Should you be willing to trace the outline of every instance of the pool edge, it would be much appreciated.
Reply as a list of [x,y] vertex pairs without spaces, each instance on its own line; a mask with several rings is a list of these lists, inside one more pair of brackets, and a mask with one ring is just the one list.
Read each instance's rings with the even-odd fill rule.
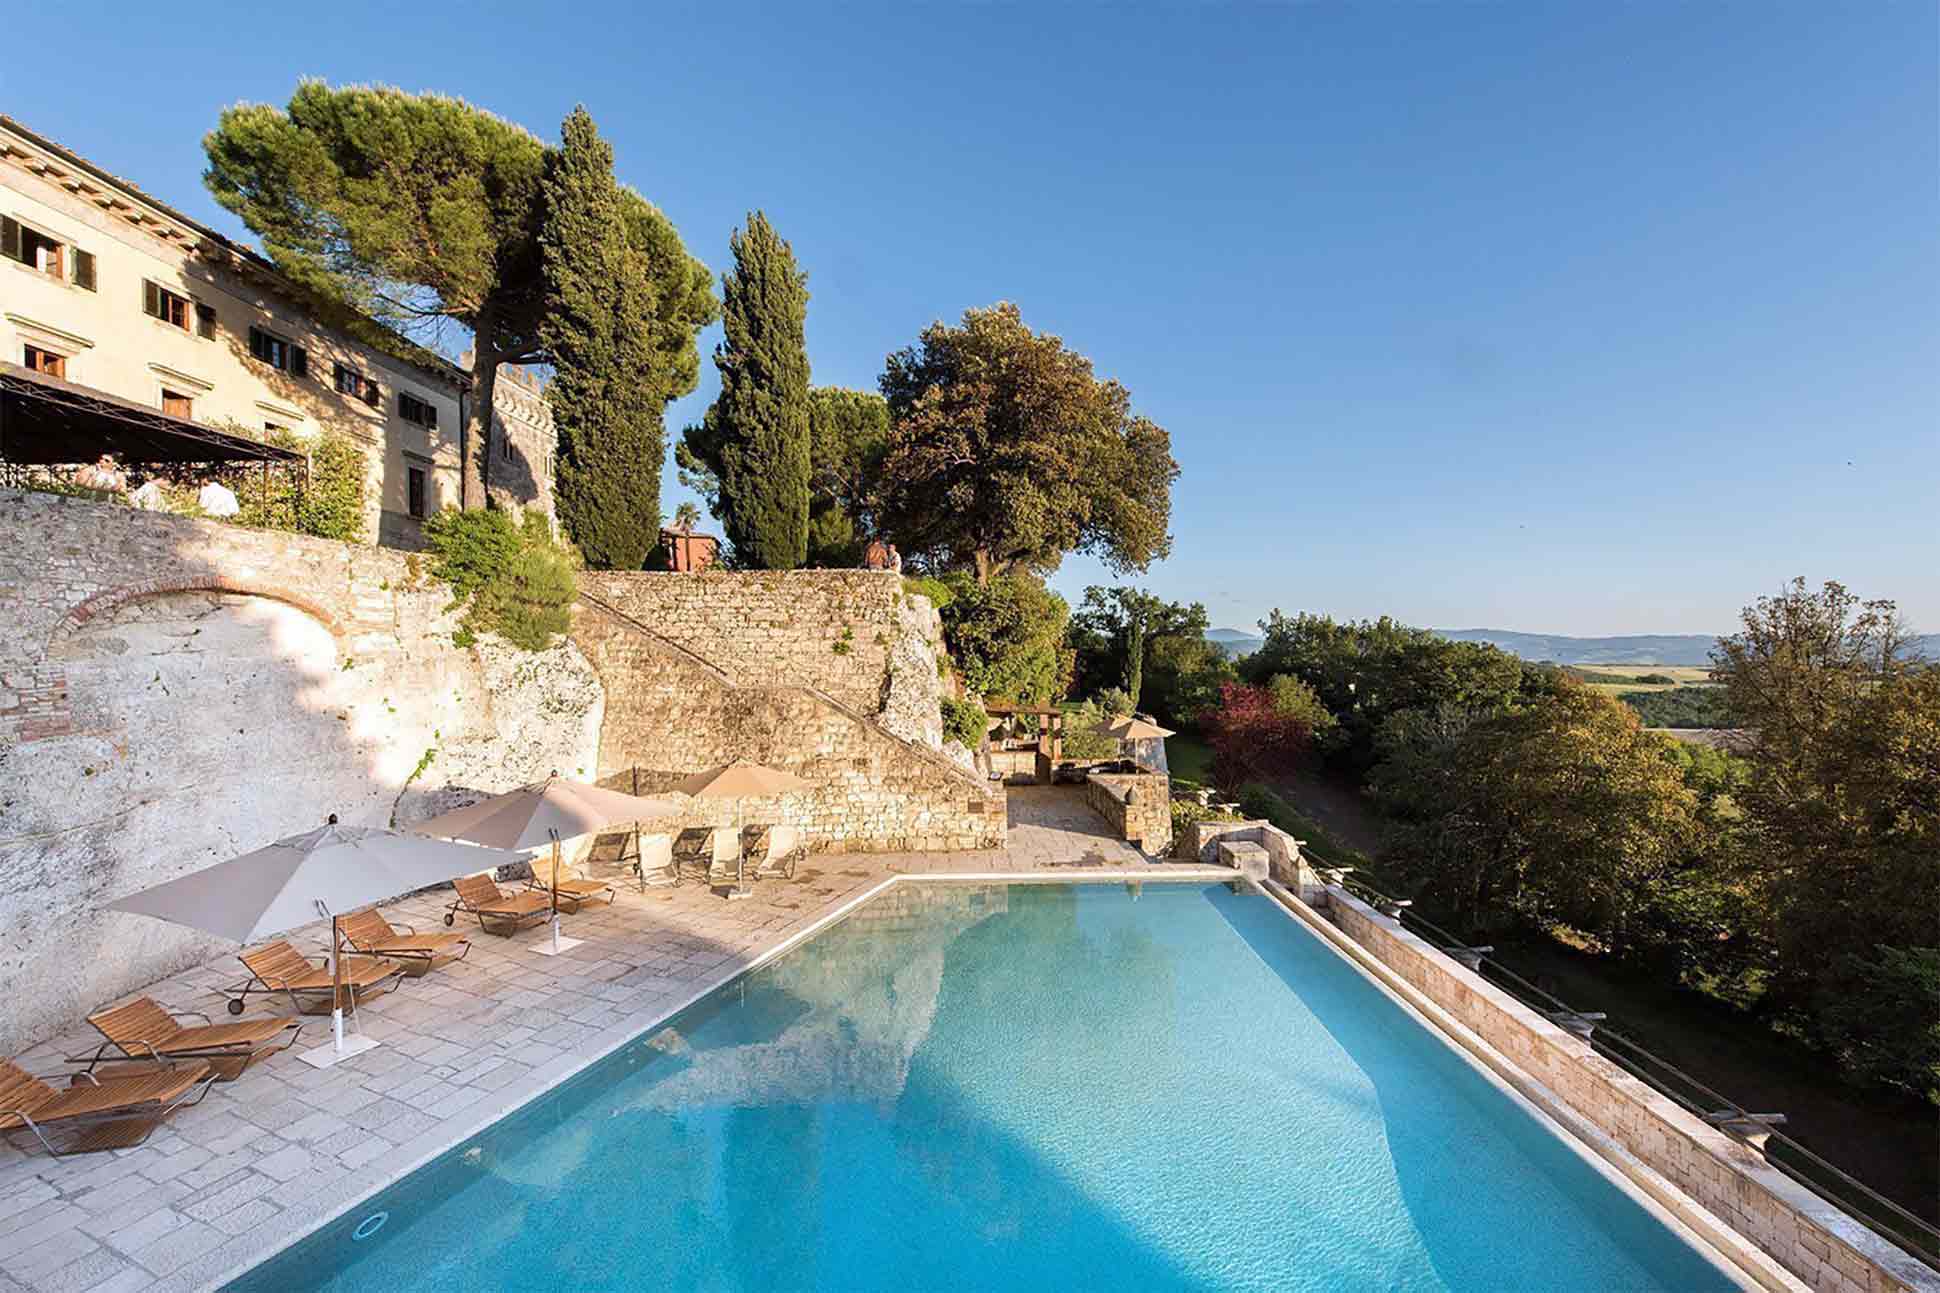
[[1489,1083],[1558,1138],[1582,1160],[1744,1288],[1769,1293],[1813,1293],[1810,1286],[1688,1194],[1571,1109],[1560,1096],[1419,990],[1275,880],[1248,883],[1288,918],[1308,930]]
[[602,1031],[582,1050],[556,1059],[452,1120],[388,1151],[313,1197],[311,1215],[277,1227],[288,1211],[266,1222],[262,1230],[234,1237],[148,1286],[152,1293],[212,1293],[337,1220],[363,1202],[579,1074],[707,996],[802,944],[900,883],[1068,884],[1073,883],[1234,883],[1240,876],[1230,868],[1173,864],[1148,871],[1129,866],[1089,868],[1082,871],[954,871],[893,873],[856,893],[792,933],[662,1008]]

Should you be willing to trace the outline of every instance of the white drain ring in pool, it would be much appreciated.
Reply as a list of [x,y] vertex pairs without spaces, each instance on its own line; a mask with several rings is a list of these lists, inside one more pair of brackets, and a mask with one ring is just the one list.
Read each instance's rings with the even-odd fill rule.
[[388,1211],[379,1211],[368,1216],[360,1222],[353,1232],[352,1237],[354,1241],[362,1241],[369,1238],[380,1230],[388,1220],[389,1215]]

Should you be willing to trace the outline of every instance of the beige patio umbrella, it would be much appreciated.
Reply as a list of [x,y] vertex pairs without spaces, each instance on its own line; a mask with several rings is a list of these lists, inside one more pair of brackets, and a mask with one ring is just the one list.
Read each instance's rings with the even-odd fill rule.
[[506,849],[530,851],[550,845],[552,850],[551,945],[531,949],[552,956],[584,941],[560,937],[557,888],[561,840],[631,821],[637,831],[640,822],[682,812],[687,798],[680,793],[646,797],[564,779],[555,771],[546,779],[413,825],[414,832]]
[[109,909],[138,913],[197,928],[245,945],[327,916],[331,922],[330,957],[333,987],[333,1045],[301,1056],[319,1068],[377,1044],[363,1035],[346,1041],[344,1032],[340,918],[346,912],[482,869],[520,859],[518,854],[442,841],[385,829],[339,825],[334,813],[323,826],[107,903]]
[[[736,761],[692,775],[675,785],[678,792],[695,798],[739,800],[749,798],[770,797],[816,789],[814,784],[790,773],[744,760]],[[745,898],[751,894],[744,877],[744,860],[737,857],[736,883],[727,896],[731,898]],[[741,820],[740,807],[737,803],[735,830],[739,832]]]
[[1167,729],[1135,715],[1122,715],[1096,725],[1090,730],[1096,734],[1113,737],[1123,741],[1135,741],[1166,738],[1176,734],[1173,730]]

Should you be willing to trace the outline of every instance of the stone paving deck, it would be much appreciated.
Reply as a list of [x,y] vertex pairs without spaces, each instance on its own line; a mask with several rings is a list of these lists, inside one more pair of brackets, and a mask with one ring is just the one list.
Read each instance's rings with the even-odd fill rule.
[[[994,875],[1095,879],[1224,876],[1207,868],[1150,862],[1130,846],[1101,834],[1102,825],[1073,791],[1013,788],[1010,847],[970,853],[819,855],[803,865],[793,881],[760,881],[752,898],[729,903],[696,882],[640,893],[622,885],[617,900],[565,918],[565,933],[586,941],[556,958],[532,953],[549,938],[543,925],[506,938],[475,933],[471,956],[366,1005],[360,1023],[380,1046],[325,1070],[312,1068],[298,1054],[328,1041],[328,1019],[312,1020],[295,1048],[264,1062],[177,1115],[141,1147],[56,1160],[40,1152],[0,1147],[0,1293],[205,1288],[285,1245],[372,1191],[427,1161],[739,973],[899,879]],[[219,989],[240,977],[229,959],[182,972],[145,990],[172,1010],[197,1010],[226,1021]],[[29,1072],[58,1074],[63,1056],[92,1052],[100,1037],[79,1020],[78,1026],[20,1058]],[[393,920],[442,931],[443,902],[435,891],[389,905]],[[320,951],[327,936],[321,924],[292,940]]]

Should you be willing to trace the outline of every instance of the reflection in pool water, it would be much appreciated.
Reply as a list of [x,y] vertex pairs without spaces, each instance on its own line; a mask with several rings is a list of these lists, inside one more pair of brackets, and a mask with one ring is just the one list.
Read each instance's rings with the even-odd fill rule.
[[[247,1275],[235,1289],[997,1289],[1020,1288],[1709,1290],[1732,1283],[1267,900],[1214,886],[899,884],[803,947],[726,988]],[[353,1244],[351,1230],[379,1210],[391,1213],[379,1233]]]

